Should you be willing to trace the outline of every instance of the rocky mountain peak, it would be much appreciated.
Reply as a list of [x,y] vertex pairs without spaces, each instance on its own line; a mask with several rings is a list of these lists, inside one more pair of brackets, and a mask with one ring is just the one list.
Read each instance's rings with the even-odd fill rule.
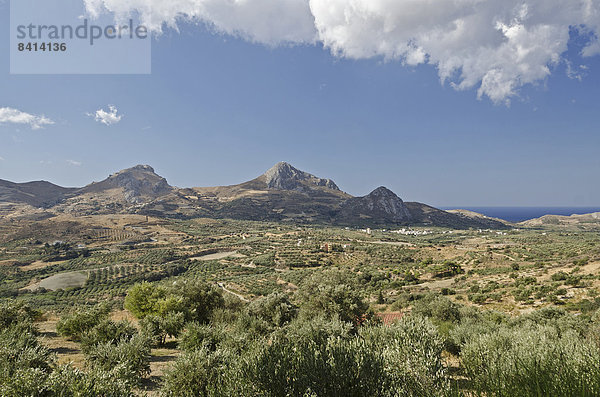
[[343,205],[340,213],[344,218],[353,219],[370,219],[392,223],[405,223],[411,220],[412,216],[409,210],[400,197],[390,190],[382,186],[376,189],[366,196],[353,198],[346,201]]
[[125,169],[111,175],[103,181],[89,185],[84,190],[91,192],[97,192],[111,189],[122,188],[124,193],[125,200],[130,203],[141,203],[145,201],[149,198],[155,198],[170,193],[173,189],[164,178],[156,174],[153,168],[148,165],[138,165],[131,168]]
[[287,162],[280,162],[271,168],[263,175],[268,188],[270,189],[283,190],[303,190],[303,187],[317,186],[321,186],[336,190],[339,190],[338,186],[330,179],[319,178],[313,175],[297,169]]
[[135,171],[143,171],[155,174],[155,170],[149,165],[136,165],[134,167],[120,171],[119,173]]
[[379,197],[392,199],[396,199],[402,201],[394,192],[387,188],[383,186],[381,186],[371,192],[368,196],[373,197]]
[[411,214],[400,197],[399,197],[393,192],[385,187],[379,187],[363,198],[364,202],[369,209],[373,211],[381,212],[388,215],[396,221],[405,221],[411,218]]

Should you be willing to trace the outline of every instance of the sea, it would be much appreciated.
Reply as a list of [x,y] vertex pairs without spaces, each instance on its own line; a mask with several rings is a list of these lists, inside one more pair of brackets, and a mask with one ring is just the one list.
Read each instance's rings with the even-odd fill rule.
[[491,217],[502,219],[511,222],[519,222],[540,217],[546,215],[560,215],[569,216],[575,214],[585,214],[597,212],[600,212],[600,207],[473,207],[467,206],[465,207],[444,207],[443,210],[461,209],[473,211]]

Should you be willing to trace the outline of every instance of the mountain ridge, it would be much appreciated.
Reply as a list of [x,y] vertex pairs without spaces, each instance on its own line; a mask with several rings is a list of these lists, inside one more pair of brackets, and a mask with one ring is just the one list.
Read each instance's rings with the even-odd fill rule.
[[332,224],[358,226],[425,225],[458,228],[506,228],[508,224],[497,220],[447,212],[421,203],[405,202],[395,193],[382,185],[363,197],[355,197],[342,191],[332,179],[322,178],[300,170],[285,162],[279,162],[255,179],[235,185],[225,186],[181,188],[173,187],[149,165],[137,165],[112,174],[100,182],[94,182],[81,188],[65,188],[48,183],[46,191],[42,188],[32,191],[25,185],[0,180],[0,203],[22,204],[37,207],[43,203],[45,211],[81,215],[130,213],[172,218],[184,218],[205,217]]

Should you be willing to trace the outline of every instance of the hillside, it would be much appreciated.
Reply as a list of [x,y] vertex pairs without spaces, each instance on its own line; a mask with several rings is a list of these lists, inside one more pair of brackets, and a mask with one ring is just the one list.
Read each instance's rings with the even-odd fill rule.
[[527,227],[543,227],[547,226],[554,227],[558,226],[565,227],[592,228],[596,228],[600,227],[600,212],[585,214],[580,215],[576,214],[570,216],[552,215],[546,215],[539,218],[528,220],[518,224]]
[[39,181],[24,183],[16,183],[3,180],[0,180],[0,202],[18,204],[26,204],[35,207],[49,207],[56,204],[76,190],[68,188],[61,187],[46,181]]

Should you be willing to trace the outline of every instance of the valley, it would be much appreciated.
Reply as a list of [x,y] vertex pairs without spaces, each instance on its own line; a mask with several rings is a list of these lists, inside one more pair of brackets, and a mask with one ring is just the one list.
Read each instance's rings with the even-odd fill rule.
[[[597,214],[544,217],[514,224],[467,211],[442,211],[424,204],[405,202],[383,186],[364,197],[353,197],[341,191],[333,181],[306,174],[282,162],[257,179],[237,186],[180,189],[172,187],[148,166],[137,166],[80,189],[62,189],[44,183],[1,185],[4,212],[0,220],[0,319],[31,318],[0,329],[0,338],[28,339],[44,356],[51,374],[44,387],[52,388],[52,376],[65,376],[66,385],[79,375],[92,395],[204,395],[197,387],[213,388],[214,395],[227,395],[240,387],[240,395],[268,396],[303,389],[306,378],[326,396],[330,387],[383,392],[381,378],[393,383],[390,396],[406,387],[395,376],[409,377],[415,388],[408,395],[471,395],[527,385],[505,380],[501,386],[488,385],[482,368],[500,361],[488,355],[483,363],[475,358],[492,352],[496,337],[519,341],[537,363],[531,335],[542,332],[550,345],[593,350],[572,354],[596,354],[597,314],[600,308],[600,218]],[[343,365],[358,366],[323,378],[321,371],[331,371],[337,349],[343,349],[343,355],[363,354],[388,366],[411,360],[421,363],[415,368],[398,368],[372,377],[361,358]],[[516,343],[513,349],[492,354],[508,354],[506,367],[486,368],[508,378],[523,354]],[[297,384],[278,372],[282,362],[296,362],[289,372],[302,374]],[[546,378],[553,395],[564,395],[562,387],[576,387]],[[327,359],[318,363],[303,361],[316,350]],[[560,356],[544,356],[552,365],[561,365]],[[201,368],[216,359],[222,360],[222,367]],[[201,377],[193,385],[179,374]],[[21,336],[10,334],[21,327],[30,329]],[[588,371],[590,360],[576,361]],[[347,380],[347,373],[357,373],[358,379]],[[535,370],[525,365],[519,372]]]

